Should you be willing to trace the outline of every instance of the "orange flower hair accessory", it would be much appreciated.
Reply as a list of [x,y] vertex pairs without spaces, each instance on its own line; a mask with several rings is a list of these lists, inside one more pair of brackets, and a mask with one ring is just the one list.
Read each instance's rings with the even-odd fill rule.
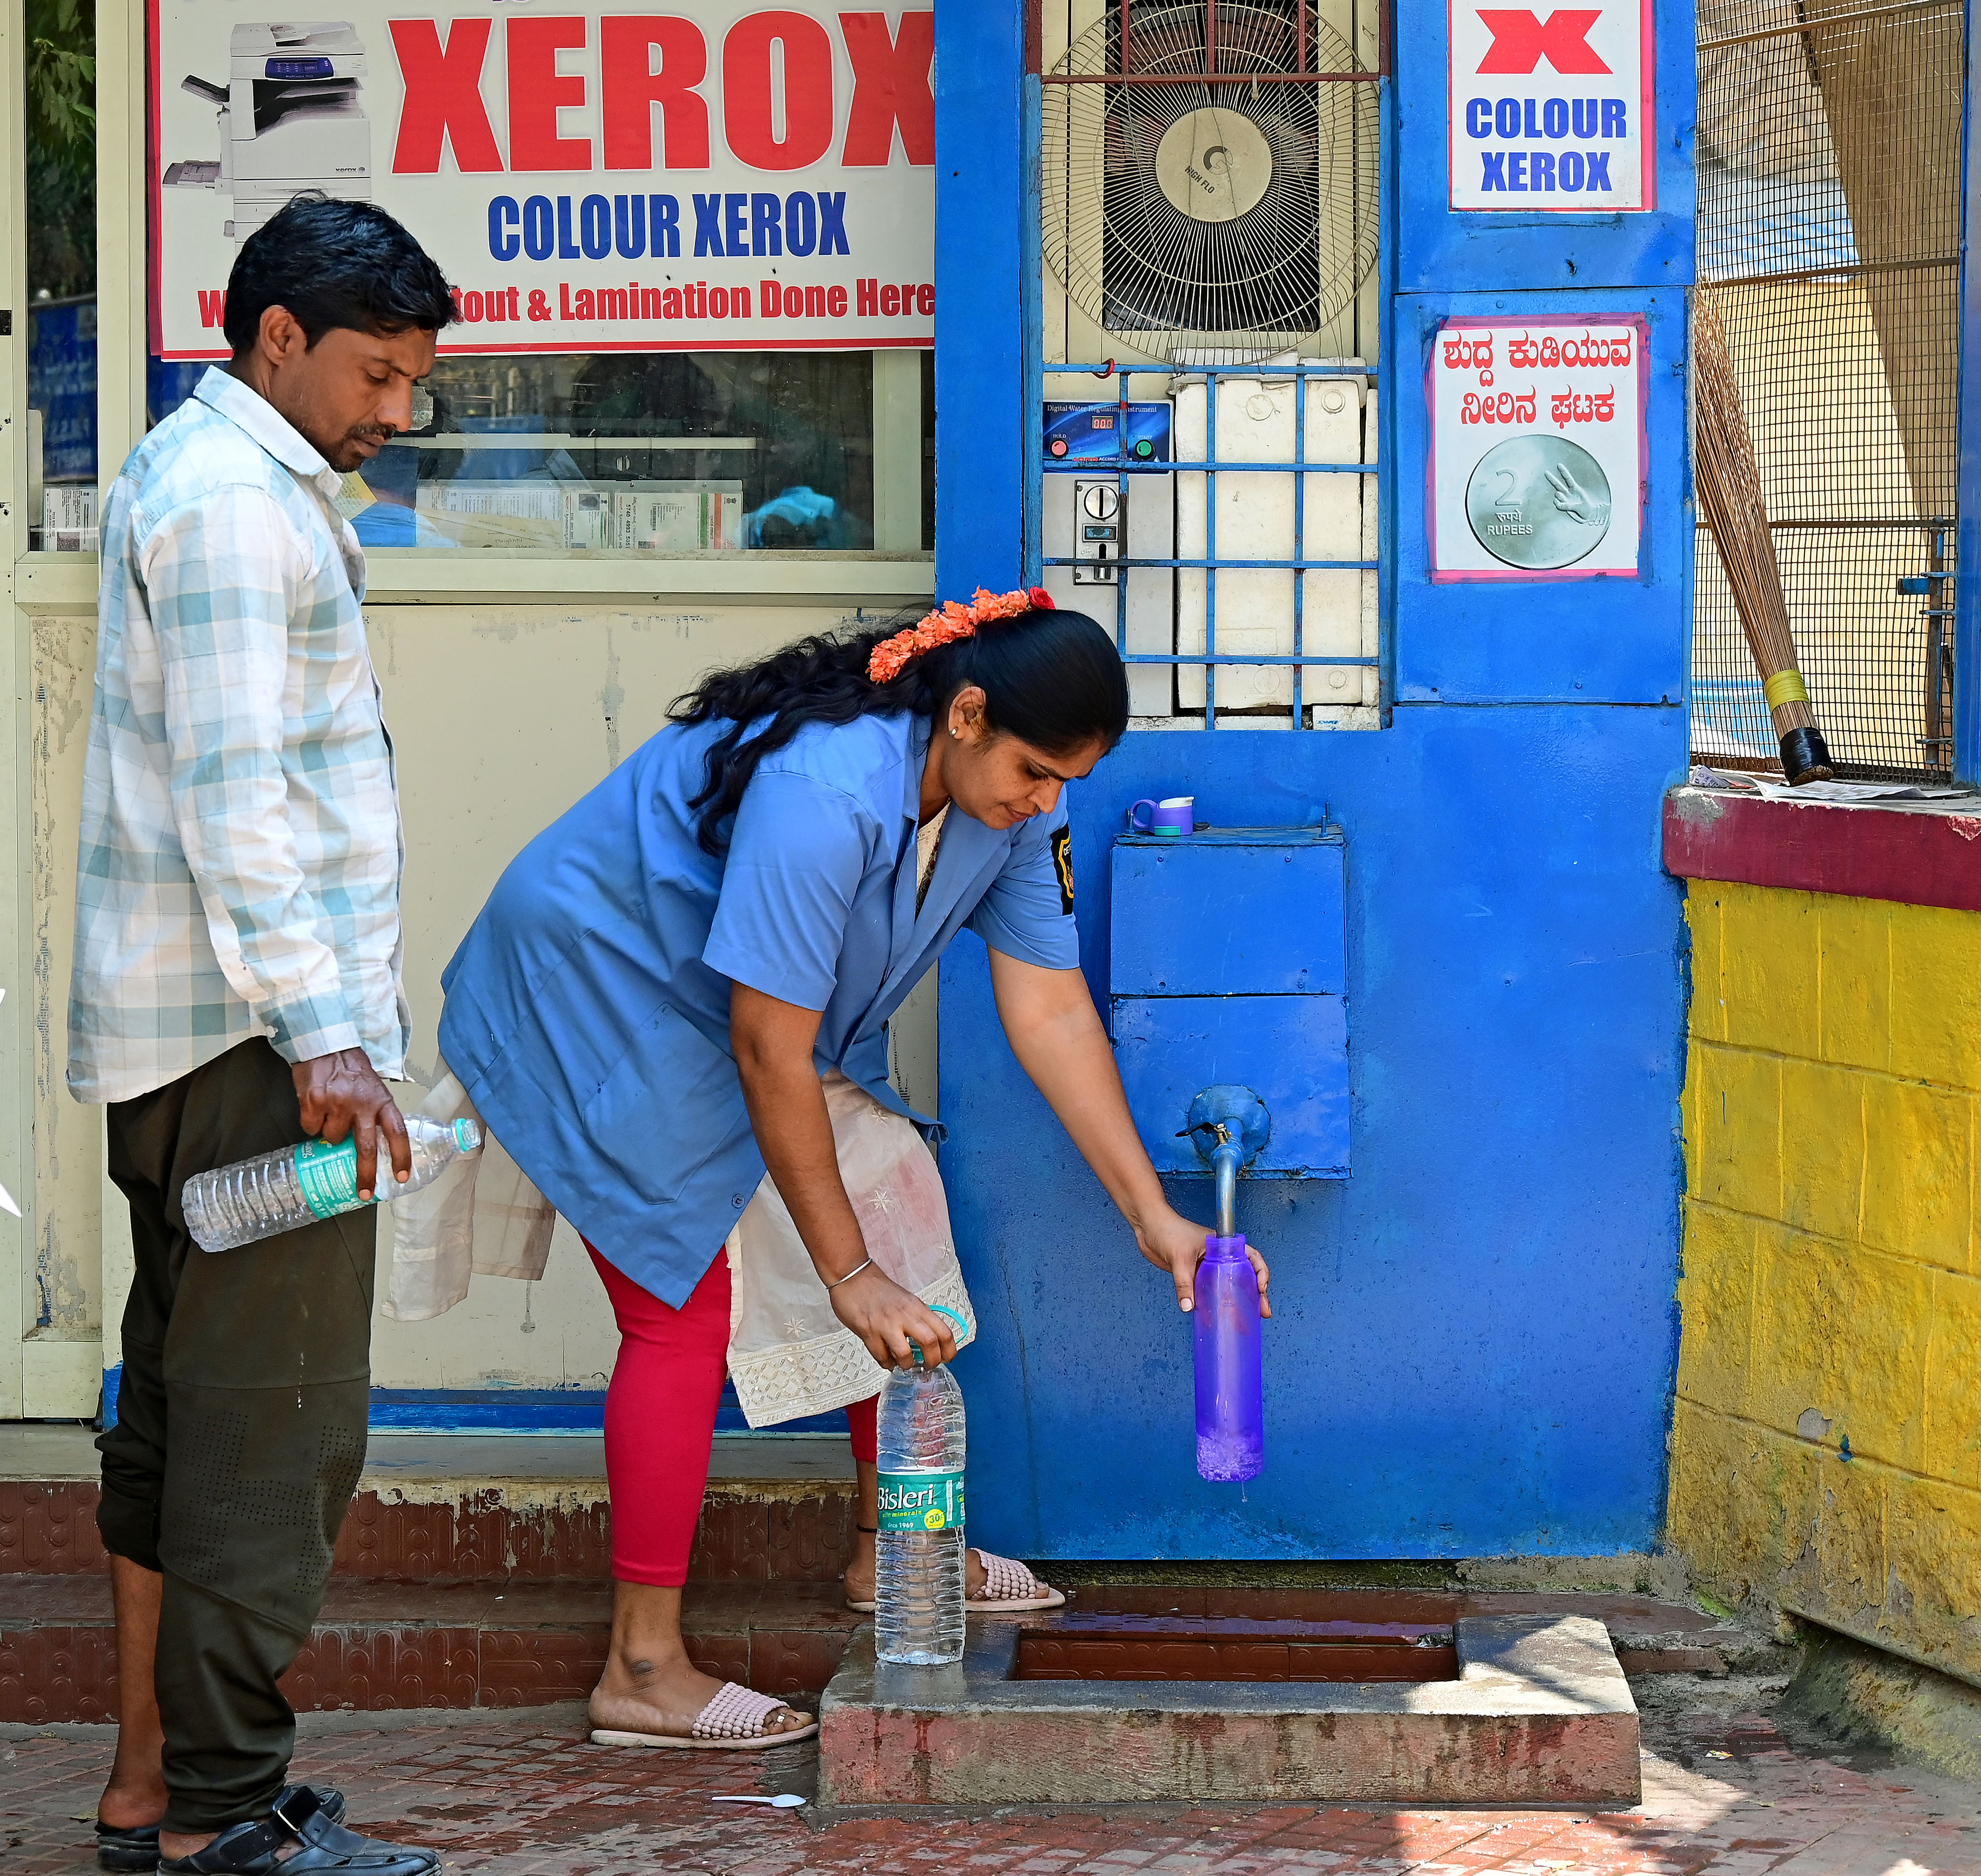
[[981,626],[1032,611],[1053,611],[1054,603],[1044,588],[1019,589],[996,595],[980,586],[968,607],[950,600],[916,624],[877,645],[871,655],[867,675],[876,685],[890,682],[913,660],[946,644],[974,635]]

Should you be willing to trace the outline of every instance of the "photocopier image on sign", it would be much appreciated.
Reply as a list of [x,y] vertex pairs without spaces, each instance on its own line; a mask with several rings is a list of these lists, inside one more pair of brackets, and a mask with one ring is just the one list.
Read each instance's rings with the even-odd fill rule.
[[165,186],[208,188],[233,198],[233,212],[223,232],[238,245],[299,193],[315,190],[343,200],[368,201],[371,196],[371,131],[362,105],[361,80],[366,74],[364,45],[349,22],[241,23],[231,29],[229,82],[225,85],[191,75],[181,80],[181,89],[218,105],[220,159],[173,162],[164,177]]

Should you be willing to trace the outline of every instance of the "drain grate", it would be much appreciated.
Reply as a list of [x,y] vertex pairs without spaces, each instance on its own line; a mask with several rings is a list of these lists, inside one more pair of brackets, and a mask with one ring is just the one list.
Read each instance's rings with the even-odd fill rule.
[[1282,1619],[1209,1618],[1077,1614],[1020,1629],[1012,1678],[1020,1681],[1067,1681],[1356,1684],[1430,1682],[1457,1679],[1460,1664],[1450,1624]]

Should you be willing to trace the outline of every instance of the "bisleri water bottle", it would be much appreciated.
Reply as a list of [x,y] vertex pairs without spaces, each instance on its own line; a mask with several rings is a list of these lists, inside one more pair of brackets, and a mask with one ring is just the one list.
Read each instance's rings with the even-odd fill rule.
[[457,1158],[480,1151],[483,1138],[474,1121],[463,1118],[448,1124],[409,1115],[404,1119],[411,1148],[411,1175],[404,1185],[395,1181],[388,1150],[381,1140],[374,1198],[361,1201],[358,1195],[356,1142],[351,1137],[335,1145],[311,1140],[188,1178],[182,1188],[181,1208],[188,1229],[203,1251],[223,1251],[424,1188]]
[[[877,1414],[878,1506],[877,1548],[875,1649],[880,1661],[916,1665],[943,1665],[961,1660],[965,1634],[964,1498],[966,1452],[964,1409],[961,1391],[948,1365],[925,1368],[917,1346],[914,1368],[890,1370],[883,1387]],[[962,1328],[967,1327],[956,1311],[931,1305]]]
[[1206,1481],[1237,1483],[1257,1476],[1263,1467],[1262,1319],[1257,1277],[1242,1235],[1208,1237],[1206,1255],[1196,1271],[1194,1308],[1197,1470]]

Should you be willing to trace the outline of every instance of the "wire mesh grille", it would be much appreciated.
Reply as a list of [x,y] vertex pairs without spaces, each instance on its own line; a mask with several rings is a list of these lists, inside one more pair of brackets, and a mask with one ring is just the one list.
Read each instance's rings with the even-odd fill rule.
[[[1768,512],[1789,618],[1815,713],[1842,773],[1862,777],[1941,775],[1951,769],[1951,571],[1957,449],[1958,282],[1963,25],[1961,0],[1910,0],[1869,7],[1840,0],[1709,0],[1699,8],[1699,292],[1712,295],[1724,325]],[[1773,767],[1778,744],[1713,536],[1697,535],[1693,700],[1694,751],[1705,761]]]
[[1241,722],[1250,728],[1372,731],[1380,726],[1382,690],[1378,591],[1376,373],[1359,361],[1311,361],[1205,366],[1170,380],[1173,450],[1166,460],[1136,460],[1126,454],[1134,406],[1125,372],[1118,379],[1120,403],[1105,427],[1115,453],[1046,462],[1041,556],[1046,585],[1057,604],[1110,622],[1128,669],[1131,725]]
[[[1360,69],[1350,45],[1300,0],[1172,5],[1139,1],[1128,8],[1127,82],[1121,82],[1121,14],[1113,11],[1079,35],[1055,68],[1043,102],[1043,230],[1047,260],[1076,302],[1103,328],[1161,356],[1176,336],[1228,338],[1240,351],[1263,357],[1305,340],[1348,305],[1375,260],[1377,100],[1370,82],[1280,82],[1293,73],[1354,73]],[[1214,83],[1200,73],[1257,82]]]

